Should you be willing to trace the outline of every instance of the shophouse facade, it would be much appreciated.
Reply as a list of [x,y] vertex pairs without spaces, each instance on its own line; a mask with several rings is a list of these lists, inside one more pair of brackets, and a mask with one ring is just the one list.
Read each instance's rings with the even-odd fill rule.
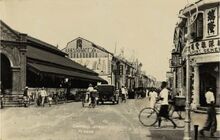
[[116,88],[120,89],[119,88],[123,87],[121,86],[125,86],[129,89],[128,90],[134,89],[137,84],[137,82],[135,82],[136,74],[137,69],[134,67],[132,63],[123,58],[118,56],[114,56],[113,59],[112,63],[113,69],[113,74],[115,77],[115,83],[114,81]]
[[[219,0],[214,0],[210,1],[206,0],[201,0],[188,6],[181,10],[179,14],[183,16],[177,24],[175,29],[174,38],[174,48],[172,51],[172,57],[170,61],[170,66],[172,70],[173,76],[173,90],[177,93],[181,95],[185,95],[186,91],[186,64],[187,48],[188,52],[190,65],[189,76],[190,74],[190,92],[192,99],[192,105],[196,108],[202,108],[207,106],[205,99],[205,93],[207,90],[207,88],[212,88],[215,96],[216,102],[216,106],[220,107],[220,77],[219,73],[220,63],[220,31],[219,33],[220,25],[220,4]],[[190,25],[188,24],[190,19],[196,19]],[[189,45],[187,47],[187,41],[189,41]]]
[[80,37],[77,38],[67,43],[67,45],[62,51],[68,54],[68,57],[72,60],[86,67],[87,68],[92,70],[98,73],[101,78],[105,79],[108,83],[109,84],[115,84],[114,81],[114,75],[112,75],[112,62],[113,54],[108,51],[102,47],[97,45],[94,43],[90,41]]

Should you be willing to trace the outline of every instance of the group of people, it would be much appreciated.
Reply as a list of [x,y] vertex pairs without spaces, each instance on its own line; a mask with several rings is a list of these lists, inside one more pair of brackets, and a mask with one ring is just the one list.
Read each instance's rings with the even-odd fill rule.
[[[162,119],[161,118],[163,117],[168,120],[172,123],[174,128],[178,127],[177,126],[175,122],[170,118],[169,113],[169,100],[170,92],[171,92],[167,87],[167,82],[162,82],[161,86],[161,90],[158,94],[157,91],[157,89],[153,88],[149,89],[149,94],[148,94],[150,102],[150,107],[153,108],[154,108],[157,101],[160,101],[161,106],[160,107],[158,117],[158,127],[156,128],[160,128]],[[215,99],[214,94],[212,90],[212,88],[208,88],[205,94],[205,96],[206,102],[208,106],[207,113],[207,117],[205,125],[200,131],[200,133],[203,137],[204,135],[204,131],[210,131],[210,136],[213,137],[215,132],[216,132],[217,127],[217,123],[215,105]]]
[[27,107],[30,102],[31,99],[35,101],[35,103],[39,106],[43,106],[43,108],[47,99],[47,101],[49,106],[53,105],[52,104],[52,99],[53,101],[52,95],[49,94],[49,96],[44,87],[37,89],[38,90],[34,93],[36,94],[30,95],[29,93],[31,92],[28,92],[28,87],[25,87],[24,94],[23,93],[24,103],[25,107]]

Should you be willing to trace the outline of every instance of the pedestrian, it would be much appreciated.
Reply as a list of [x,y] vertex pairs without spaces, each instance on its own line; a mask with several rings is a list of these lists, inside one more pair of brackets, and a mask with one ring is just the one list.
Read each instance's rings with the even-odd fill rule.
[[94,108],[96,104],[97,88],[98,87],[94,87],[94,90],[90,92],[90,96],[91,102],[89,106],[92,106]]
[[49,107],[51,107],[52,103],[53,99],[52,101],[52,95],[54,94],[50,95],[52,94],[48,95],[48,99]]
[[122,101],[120,102],[126,102],[126,90],[124,86],[122,86],[121,91],[122,97]]
[[91,95],[91,93],[94,89],[92,84],[89,84],[89,87],[87,89],[85,100],[89,105],[91,102],[90,93]]
[[37,106],[40,106],[41,102],[40,97],[41,99],[40,95],[40,91],[38,87],[36,90],[36,92],[35,101]]
[[45,100],[47,95],[46,91],[44,87],[43,86],[40,93],[41,97],[41,104],[44,108]]
[[154,108],[155,104],[157,100],[158,94],[154,88],[153,87],[149,89],[149,98],[150,104],[150,108]]
[[24,90],[23,97],[24,103],[24,107],[28,107],[29,101],[28,91],[28,87],[26,86]]
[[161,89],[162,89],[159,95],[159,100],[161,100],[161,105],[158,116],[158,128],[160,128],[162,120],[162,116],[163,117],[168,120],[172,122],[170,123],[172,123],[174,128],[176,128],[177,124],[176,126],[175,122],[169,117],[168,106],[169,108],[168,99],[169,92],[167,88],[167,82],[163,81],[161,85]]
[[216,132],[217,126],[216,112],[215,107],[215,99],[214,94],[212,90],[212,88],[208,88],[207,92],[205,94],[206,102],[208,106],[207,113],[207,117],[205,125],[200,131],[200,133],[203,137],[204,135],[204,131],[210,131],[210,136],[213,137],[215,132]]

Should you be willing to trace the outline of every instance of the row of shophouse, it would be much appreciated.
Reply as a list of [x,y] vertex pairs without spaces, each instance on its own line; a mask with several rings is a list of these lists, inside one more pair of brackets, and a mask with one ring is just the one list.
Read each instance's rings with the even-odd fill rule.
[[125,86],[129,89],[133,89],[138,87],[142,87],[146,88],[147,87],[154,86],[156,79],[151,78],[145,74],[144,74],[142,70],[141,71],[142,64],[137,61],[130,62],[126,59],[120,55],[116,55],[110,52],[104,48],[86,39],[79,37],[67,43],[67,45],[62,51],[68,54],[68,57],[72,60],[100,74],[98,75],[109,83],[107,84],[115,85],[118,89],[122,87],[120,86]]
[[[220,4],[219,0],[201,0],[197,2],[186,7],[178,12],[181,16],[180,20],[176,25],[175,29],[172,53],[172,57],[170,60],[170,65],[171,71],[167,72],[167,77],[170,85],[173,89],[174,93],[185,96],[186,94],[186,82],[187,74],[189,74],[190,92],[191,100],[192,98],[191,105],[196,109],[202,109],[207,106],[205,99],[205,93],[207,90],[207,88],[212,88],[215,96],[216,102],[216,106],[220,108],[220,74],[219,76],[220,61]],[[186,59],[187,55],[189,58],[189,72],[186,68],[187,66]],[[193,18],[196,20],[190,22],[188,21]]]
[[1,32],[0,37],[1,71],[1,76],[0,80],[1,92],[6,97],[10,98],[9,100],[15,101],[23,95],[24,88],[28,86],[30,92],[36,92],[40,87],[45,87],[49,93],[63,92],[67,92],[68,89],[75,91],[87,88],[90,83],[94,85],[98,83],[111,84],[119,88],[123,85],[129,88],[129,89],[141,86],[145,87],[154,85],[154,81],[150,79],[140,71],[141,66],[137,63],[131,63],[121,57],[116,56],[105,49],[89,41],[82,38],[78,38],[68,43],[66,48],[61,51],[57,47],[23,33],[17,31],[13,29],[4,22],[0,20],[0,30]]

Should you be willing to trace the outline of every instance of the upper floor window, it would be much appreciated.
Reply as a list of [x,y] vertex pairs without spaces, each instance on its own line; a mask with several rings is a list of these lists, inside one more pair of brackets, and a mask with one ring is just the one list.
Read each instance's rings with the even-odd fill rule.
[[192,41],[197,41],[202,39],[203,37],[203,28],[204,30],[203,21],[203,13],[199,13],[196,20],[194,22],[191,26],[190,29],[191,27],[191,38],[194,40]]
[[82,49],[82,41],[83,40],[79,39],[77,41],[77,47],[75,48],[79,49]]

